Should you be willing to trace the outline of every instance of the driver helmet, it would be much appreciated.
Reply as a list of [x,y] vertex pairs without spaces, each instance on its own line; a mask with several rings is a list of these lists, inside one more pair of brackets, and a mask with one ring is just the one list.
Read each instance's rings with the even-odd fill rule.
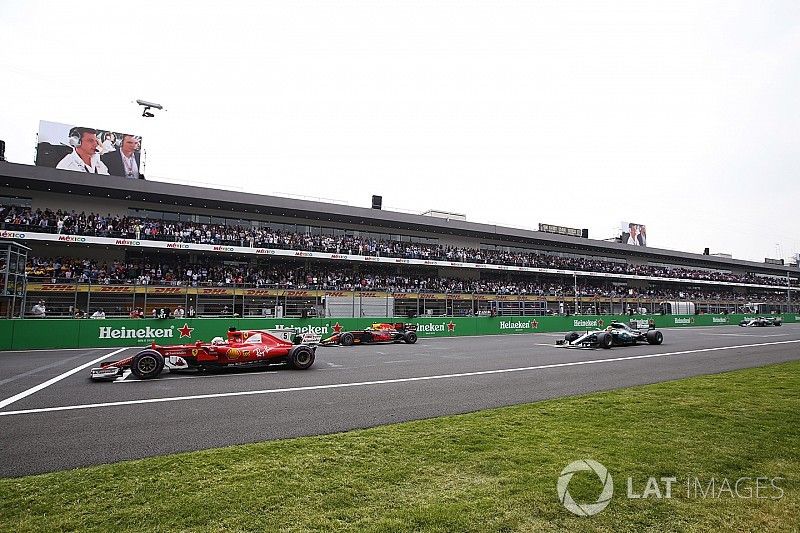
[[217,336],[212,339],[211,344],[217,346],[217,345],[221,345],[225,343],[225,340],[221,337]]

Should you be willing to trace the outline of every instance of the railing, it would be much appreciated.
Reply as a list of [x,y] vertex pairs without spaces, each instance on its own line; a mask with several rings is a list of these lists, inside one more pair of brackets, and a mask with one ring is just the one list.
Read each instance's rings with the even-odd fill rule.
[[[237,285],[227,286],[198,285],[194,286],[124,284],[98,284],[29,278],[24,317],[40,317],[43,306],[47,318],[89,316],[100,309],[108,317],[127,317],[139,309],[147,318],[164,310],[174,315],[177,309],[185,316],[210,317],[229,316],[278,318],[307,316],[350,317],[373,316],[445,316],[452,317],[481,315],[518,316],[538,316],[571,314],[604,315],[635,313],[659,313],[662,301],[693,301],[699,313],[732,313],[741,311],[743,305],[756,297],[743,295],[737,298],[678,298],[674,296],[598,295],[575,295],[569,292],[536,295],[433,292],[398,292],[376,290],[344,291],[310,288],[299,289],[276,286]],[[800,312],[800,304],[778,298],[766,299],[762,296],[757,300],[771,304],[775,312]]]

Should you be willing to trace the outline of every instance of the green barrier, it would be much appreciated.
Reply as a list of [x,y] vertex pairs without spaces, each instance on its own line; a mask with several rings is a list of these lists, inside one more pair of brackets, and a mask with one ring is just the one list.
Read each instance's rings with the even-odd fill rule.
[[62,349],[79,347],[78,340],[78,333],[80,321],[76,320],[44,319],[25,319],[21,320],[13,320],[12,349],[16,350],[37,349]]
[[[217,336],[226,337],[227,328],[250,329],[298,328],[302,331],[318,334],[324,338],[338,332],[365,329],[378,322],[409,322],[415,324],[419,338],[577,331],[606,327],[613,321],[626,322],[637,321],[639,327],[646,327],[650,320],[659,328],[736,325],[742,320],[754,315],[731,314],[727,315],[663,315],[609,316],[480,317],[417,317],[412,319],[392,318],[292,318],[278,319],[244,318],[165,319],[140,319],[72,320],[46,319],[0,320],[0,350],[6,350],[146,346],[153,342],[164,345],[188,343],[200,340],[206,342]],[[784,323],[800,323],[800,314],[783,314]]]
[[14,323],[9,320],[0,320],[0,351],[5,350],[12,350],[13,330]]

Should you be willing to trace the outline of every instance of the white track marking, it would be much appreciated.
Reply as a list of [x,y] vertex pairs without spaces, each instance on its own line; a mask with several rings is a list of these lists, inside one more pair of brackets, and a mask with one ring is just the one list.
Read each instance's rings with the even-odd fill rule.
[[800,340],[781,341],[681,351],[612,358],[570,362],[524,367],[427,376],[358,382],[259,390],[171,397],[64,406],[1,412],[0,416],[6,416],[109,407],[217,398],[263,395],[268,394],[322,390],[415,382],[509,373],[584,365],[598,364],[690,354],[800,343]]
[[342,366],[342,365],[331,362],[326,362],[326,365],[333,368],[341,368]]
[[74,360],[89,354],[80,354],[50,364],[38,367],[20,374],[15,375],[9,378],[0,380],[0,386],[13,381],[36,374],[42,371],[64,365]]
[[129,348],[121,348],[112,352],[111,352],[71,370],[70,370],[40,384],[4,400],[0,401],[0,409],[1,409],[17,401],[33,394],[55,383],[80,371]]
[[406,363],[412,361],[410,360],[393,360],[391,361],[384,361],[383,364],[387,364]]
[[[83,351],[87,351],[107,349],[103,347],[87,347],[85,348],[63,348],[41,349],[15,350],[9,350],[0,352],[0,355],[19,353],[26,354],[32,352],[55,352],[76,351],[80,350]],[[128,348],[134,348],[132,347],[125,347]]]
[[138,380],[129,380],[125,381],[121,378],[117,378],[113,383],[122,384],[139,384],[152,383],[170,380],[204,379],[227,377],[240,377],[255,374],[277,374],[279,371],[257,371],[259,372],[243,373],[217,374],[213,375],[180,376],[170,377],[160,377],[156,379]]
[[119,377],[114,380],[114,382],[122,382],[128,378],[132,373],[130,369],[125,369],[127,370],[123,370],[123,374]]
[[703,335],[708,336],[734,336],[741,337],[758,338],[781,337],[789,336],[791,334],[758,334],[754,333],[750,334],[740,333],[703,333]]

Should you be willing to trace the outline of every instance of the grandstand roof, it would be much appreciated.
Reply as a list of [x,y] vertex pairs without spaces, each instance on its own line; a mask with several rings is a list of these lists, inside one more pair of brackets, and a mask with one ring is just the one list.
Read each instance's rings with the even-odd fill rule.
[[787,272],[798,273],[798,267],[776,265],[654,248],[639,248],[619,243],[574,237],[516,228],[337,204],[161,182],[128,179],[114,176],[103,176],[0,161],[0,185],[24,190],[43,191],[149,202],[159,201],[180,206],[199,208],[203,207],[243,213],[278,216],[294,216],[315,220],[354,224],[366,224],[388,228],[412,230],[430,233],[457,235],[523,243],[538,246],[544,246],[566,252],[636,257],[641,259],[670,263],[679,262],[707,268],[744,268],[755,272],[785,276]]

